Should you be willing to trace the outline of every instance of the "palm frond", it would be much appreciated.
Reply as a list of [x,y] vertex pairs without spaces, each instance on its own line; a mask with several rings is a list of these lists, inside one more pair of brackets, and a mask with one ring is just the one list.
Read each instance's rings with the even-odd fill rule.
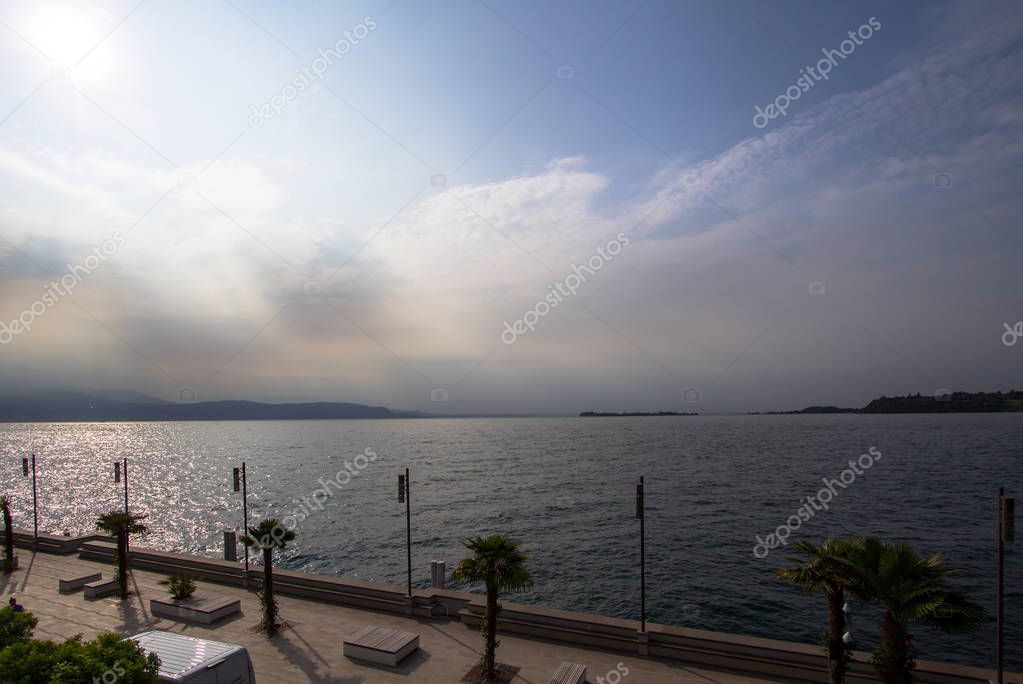
[[122,510],[115,509],[99,516],[96,523],[98,530],[103,531],[115,536],[122,534],[145,534],[149,530],[143,522],[148,516],[128,513]]
[[463,545],[474,554],[460,561],[455,569],[453,577],[456,581],[481,581],[496,588],[508,591],[521,591],[532,587],[533,581],[526,567],[527,555],[519,549],[519,542],[500,535],[492,535],[488,537],[477,537],[463,541]]
[[945,632],[971,631],[980,626],[984,615],[983,609],[949,586],[948,579],[960,576],[960,571],[947,568],[940,552],[924,557],[906,542],[885,543],[871,538],[857,557],[856,567],[859,579],[854,589],[869,598],[877,598],[899,623],[920,622]]
[[932,609],[921,615],[917,620],[932,628],[947,633],[971,632],[980,628],[984,622],[985,612],[983,608],[969,599],[962,592],[948,591],[942,595],[939,603]]
[[250,547],[272,548],[276,550],[283,550],[289,542],[293,541],[296,537],[295,531],[288,528],[275,518],[264,518],[257,526],[249,527],[248,534],[243,535],[240,539],[245,546]]
[[802,588],[803,592],[810,595],[820,593],[833,594],[843,589],[854,580],[853,563],[854,556],[862,546],[862,539],[857,537],[844,540],[829,538],[817,546],[803,539],[795,544],[795,548],[804,553],[805,557],[785,557],[793,565],[776,570],[776,577]]

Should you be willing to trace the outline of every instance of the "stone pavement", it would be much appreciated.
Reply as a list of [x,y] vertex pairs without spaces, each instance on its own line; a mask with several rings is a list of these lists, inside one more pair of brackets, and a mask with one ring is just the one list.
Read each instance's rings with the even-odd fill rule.
[[[254,630],[259,620],[259,601],[255,593],[240,588],[199,581],[198,594],[217,594],[241,599],[243,616],[228,619],[211,628],[191,625],[150,615],[148,599],[168,596],[163,575],[146,571],[133,572],[133,596],[124,603],[115,598],[86,600],[80,592],[62,596],[57,589],[58,577],[102,571],[105,579],[114,577],[112,565],[19,549],[21,568],[9,576],[0,575],[0,605],[6,605],[11,593],[40,621],[34,636],[59,641],[79,632],[91,639],[98,631],[111,630],[129,635],[155,628],[246,646],[252,657],[259,684],[314,682],[326,684],[361,684],[384,682],[456,683],[477,660],[482,635],[458,621],[415,619],[283,596],[278,597],[281,617],[292,626],[271,640]],[[515,683],[546,684],[563,660],[587,665],[589,682],[627,668],[629,673],[620,680],[624,684],[692,683],[697,684],[753,684],[767,680],[715,672],[675,663],[502,635],[497,660],[521,667]],[[420,634],[420,650],[394,669],[350,661],[341,654],[341,639],[370,624],[401,629]],[[612,684],[620,679],[611,675]]]

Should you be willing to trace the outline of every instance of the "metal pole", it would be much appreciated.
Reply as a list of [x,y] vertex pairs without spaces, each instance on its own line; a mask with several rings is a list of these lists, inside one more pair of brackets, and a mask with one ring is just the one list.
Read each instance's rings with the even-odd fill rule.
[[406,520],[407,524],[407,585],[409,598],[412,598],[412,563],[411,540],[410,495],[410,473],[409,468],[406,468],[405,483]]
[[[248,522],[247,495],[247,488],[246,465],[243,460],[242,467],[242,482],[243,504],[243,518],[244,534],[249,535]],[[249,547],[245,544],[245,575],[243,585],[247,588],[249,579]]]
[[997,673],[996,684],[1003,684],[1004,663],[1003,658],[1003,646],[1004,608],[1003,604],[1004,580],[1004,489],[999,486],[998,495],[997,556],[997,610],[996,633],[996,667]]
[[637,515],[640,520],[640,550],[641,572],[641,631],[645,632],[646,615],[645,606],[645,506],[644,483],[644,477],[641,475],[637,490]]
[[[128,460],[125,456],[123,459],[123,473],[124,495],[124,507],[126,518],[126,525],[128,525],[129,512],[128,499]],[[125,551],[128,552],[130,543],[128,530],[126,528],[125,533]]]
[[38,543],[38,515],[37,492],[36,461],[36,456],[33,452],[32,458],[33,498],[34,535],[33,550],[36,550]]

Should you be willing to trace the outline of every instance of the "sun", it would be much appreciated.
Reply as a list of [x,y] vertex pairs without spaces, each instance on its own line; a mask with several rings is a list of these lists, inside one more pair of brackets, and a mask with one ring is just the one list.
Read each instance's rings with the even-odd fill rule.
[[113,43],[104,38],[114,25],[108,13],[86,2],[76,1],[45,0],[33,3],[25,24],[25,38],[51,59],[54,69],[67,69],[73,77],[91,80],[104,79],[109,76],[113,62],[112,51]]

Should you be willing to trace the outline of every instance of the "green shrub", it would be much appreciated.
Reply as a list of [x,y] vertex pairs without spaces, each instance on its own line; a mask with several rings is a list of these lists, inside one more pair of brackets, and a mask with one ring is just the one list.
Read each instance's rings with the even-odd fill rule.
[[188,598],[193,594],[196,589],[196,578],[184,573],[172,575],[168,580],[169,590],[174,599],[179,600]]
[[38,621],[34,616],[26,612],[15,612],[12,607],[8,606],[0,610],[0,650],[12,644],[29,640]]
[[119,684],[154,684],[158,682],[159,658],[154,654],[148,654],[136,643],[112,632],[103,632],[91,641],[83,641],[79,634],[59,645],[50,641],[25,640],[15,643],[0,651],[0,670],[3,674],[3,681],[13,684],[34,684],[38,683],[65,684],[99,681],[115,681]]

